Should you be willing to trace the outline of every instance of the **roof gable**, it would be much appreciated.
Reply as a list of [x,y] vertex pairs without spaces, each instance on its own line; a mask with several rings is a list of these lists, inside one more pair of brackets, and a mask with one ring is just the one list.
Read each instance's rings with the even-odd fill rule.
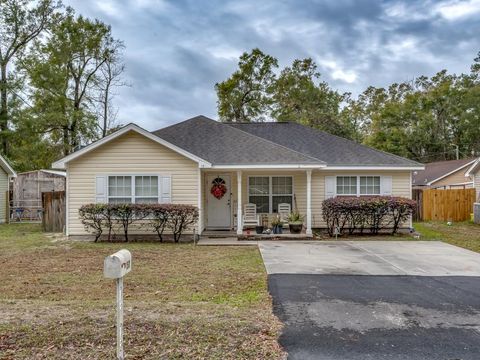
[[[429,186],[440,180],[461,170],[466,168],[475,162],[476,159],[468,158],[467,159],[451,160],[433,162],[425,164],[425,169],[420,171],[416,171],[413,175],[412,182],[413,185],[422,186],[424,185]],[[465,176],[469,176],[466,173]]]
[[177,152],[198,163],[200,167],[211,167],[210,163],[194,154],[190,153],[184,149],[163,139],[156,136],[135,124],[132,123],[127,125],[99,140],[90,144],[79,150],[53,163],[51,168],[58,169],[65,169],[67,163],[111,141],[130,131],[133,131],[150,139],[172,150]]

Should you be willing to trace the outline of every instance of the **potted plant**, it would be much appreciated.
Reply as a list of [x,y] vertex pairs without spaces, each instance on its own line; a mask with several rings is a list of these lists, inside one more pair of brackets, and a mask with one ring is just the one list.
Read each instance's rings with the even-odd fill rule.
[[271,222],[272,228],[274,234],[282,234],[283,224],[283,223],[279,215],[276,215],[272,220]]
[[264,229],[264,226],[263,225],[259,225],[255,227],[256,234],[262,234]]
[[301,233],[303,226],[303,222],[304,216],[302,215],[297,211],[292,211],[288,216],[287,220],[289,225],[290,233],[294,234],[298,234]]

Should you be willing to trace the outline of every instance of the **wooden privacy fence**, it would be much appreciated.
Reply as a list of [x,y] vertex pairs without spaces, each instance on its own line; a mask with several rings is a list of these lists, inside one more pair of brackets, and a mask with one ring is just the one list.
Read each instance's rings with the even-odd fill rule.
[[43,231],[48,232],[64,232],[66,214],[65,201],[65,191],[58,191],[56,192],[42,192],[42,202],[43,210],[42,223]]
[[417,189],[413,191],[413,199],[417,201],[417,212],[414,218],[417,221],[427,221],[431,220],[444,221],[464,221],[470,219],[470,215],[473,211],[473,205],[475,201],[475,189],[455,189],[441,190],[433,189],[417,190]]

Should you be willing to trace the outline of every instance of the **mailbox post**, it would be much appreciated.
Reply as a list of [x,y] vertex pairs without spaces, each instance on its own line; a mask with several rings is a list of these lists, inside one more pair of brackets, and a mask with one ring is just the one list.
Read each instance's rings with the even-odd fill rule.
[[116,279],[116,301],[117,309],[116,313],[117,317],[116,331],[117,335],[117,342],[116,351],[118,360],[124,360],[123,341],[123,278],[127,273],[131,271],[132,261],[131,253],[127,249],[123,249],[111,255],[106,257],[104,261],[104,277],[112,279]]

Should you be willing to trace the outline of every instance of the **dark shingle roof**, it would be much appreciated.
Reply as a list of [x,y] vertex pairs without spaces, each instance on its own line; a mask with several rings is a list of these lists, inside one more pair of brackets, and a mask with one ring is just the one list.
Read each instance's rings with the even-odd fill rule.
[[425,185],[449,173],[453,172],[458,169],[464,167],[464,173],[468,170],[467,164],[471,163],[477,159],[475,158],[467,158],[465,159],[453,160],[433,162],[425,164],[425,170],[421,170],[413,172],[412,180],[412,184],[420,186]]
[[400,166],[423,166],[414,161],[391,154],[383,152],[341,137],[335,136],[319,130],[314,129],[295,123],[286,122],[282,123],[270,122],[272,123],[229,123],[230,126],[269,140],[310,156],[317,158],[325,162],[331,166],[383,166],[387,167]]
[[215,165],[266,165],[295,164],[305,165],[322,164],[322,161],[275,143],[205,117],[198,116],[185,121],[153,132],[157,136]]
[[203,116],[198,116],[185,121],[153,132],[157,136],[215,165],[278,165],[282,164],[306,165],[353,166],[374,166],[391,167],[400,166],[413,167],[422,165],[416,162],[391,154],[376,150],[358,143],[295,123],[279,123],[275,122],[259,123],[221,123]]

